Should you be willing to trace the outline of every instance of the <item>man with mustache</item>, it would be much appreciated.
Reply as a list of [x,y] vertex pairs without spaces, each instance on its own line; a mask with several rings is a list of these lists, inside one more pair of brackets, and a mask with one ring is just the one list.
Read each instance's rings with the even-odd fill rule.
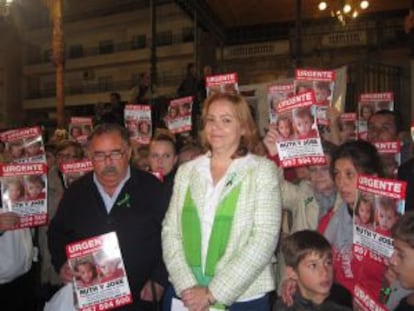
[[[145,302],[156,298],[161,298],[162,288],[166,281],[166,271],[162,262],[160,234],[161,224],[167,201],[162,194],[162,189],[157,179],[149,173],[133,169],[129,164],[131,156],[131,148],[127,129],[115,124],[100,124],[93,132],[88,139],[89,157],[92,162],[94,170],[73,183],[64,194],[55,217],[51,223],[49,231],[49,246],[52,256],[52,261],[63,282],[67,283],[73,281],[73,275],[67,264],[65,253],[65,246],[69,243],[115,231],[117,234],[133,299],[133,304],[122,307],[118,310],[147,310],[151,305]],[[151,290],[151,280],[155,286],[155,292]]]

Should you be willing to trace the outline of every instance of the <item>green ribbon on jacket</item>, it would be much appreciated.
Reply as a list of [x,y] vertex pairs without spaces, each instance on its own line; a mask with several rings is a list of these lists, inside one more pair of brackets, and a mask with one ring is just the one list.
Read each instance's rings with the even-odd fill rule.
[[241,184],[231,190],[220,202],[217,206],[207,252],[205,267],[203,274],[201,255],[201,224],[196,205],[193,200],[190,189],[187,190],[182,213],[182,228],[184,252],[188,263],[197,281],[200,286],[207,287],[215,274],[216,267],[218,262],[224,254],[229,240],[236,207],[240,192]]

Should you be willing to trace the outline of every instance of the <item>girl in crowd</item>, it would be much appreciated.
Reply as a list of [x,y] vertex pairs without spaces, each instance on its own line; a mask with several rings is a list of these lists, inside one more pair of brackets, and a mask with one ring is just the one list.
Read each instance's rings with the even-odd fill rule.
[[[168,211],[164,220],[162,235],[164,258],[175,292],[181,299],[183,304],[191,310],[206,310],[210,305],[228,306],[230,311],[245,310],[270,310],[268,293],[274,289],[273,271],[271,261],[278,239],[281,212],[279,188],[276,169],[272,162],[251,153],[258,143],[257,128],[251,116],[247,102],[241,96],[228,94],[216,94],[206,100],[202,114],[204,122],[201,136],[203,145],[209,152],[180,166],[176,175],[173,193]],[[167,310],[171,294],[167,292]]]
[[149,157],[148,157],[150,169],[153,172],[161,174],[161,180],[163,181],[163,185],[168,194],[166,197],[171,198],[173,184],[176,171],[177,160],[178,160],[175,143],[174,139],[170,136],[166,134],[159,134],[152,139],[149,146]]

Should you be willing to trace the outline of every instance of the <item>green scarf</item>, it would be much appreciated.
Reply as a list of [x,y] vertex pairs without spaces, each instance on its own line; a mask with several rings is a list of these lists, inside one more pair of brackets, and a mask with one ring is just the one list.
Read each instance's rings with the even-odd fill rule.
[[209,241],[204,273],[203,274],[201,255],[201,226],[199,216],[189,188],[187,191],[182,214],[182,229],[184,250],[187,262],[191,268],[194,275],[197,281],[200,286],[207,287],[214,276],[217,264],[225,252],[230,236],[231,229],[235,211],[240,191],[241,185],[238,185],[231,190],[220,202],[216,210],[214,221]]

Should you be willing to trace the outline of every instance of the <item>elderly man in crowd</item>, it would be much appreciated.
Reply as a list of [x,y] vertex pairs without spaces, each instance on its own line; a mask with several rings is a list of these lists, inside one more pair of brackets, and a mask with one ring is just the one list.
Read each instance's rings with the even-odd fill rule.
[[[131,149],[127,130],[116,124],[100,124],[89,137],[89,156],[93,164],[94,170],[73,183],[63,196],[56,215],[51,223],[49,231],[49,245],[53,263],[64,283],[71,282],[73,276],[67,262],[65,254],[65,246],[69,243],[115,231],[117,234],[133,298],[134,303],[123,307],[119,310],[147,310],[149,304],[145,302],[161,295],[163,286],[166,281],[166,271],[162,262],[160,232],[163,212],[167,203],[162,194],[161,187],[156,178],[148,173],[133,169],[129,164]],[[150,290],[155,287],[155,292]],[[154,286],[149,285],[152,281]]]

